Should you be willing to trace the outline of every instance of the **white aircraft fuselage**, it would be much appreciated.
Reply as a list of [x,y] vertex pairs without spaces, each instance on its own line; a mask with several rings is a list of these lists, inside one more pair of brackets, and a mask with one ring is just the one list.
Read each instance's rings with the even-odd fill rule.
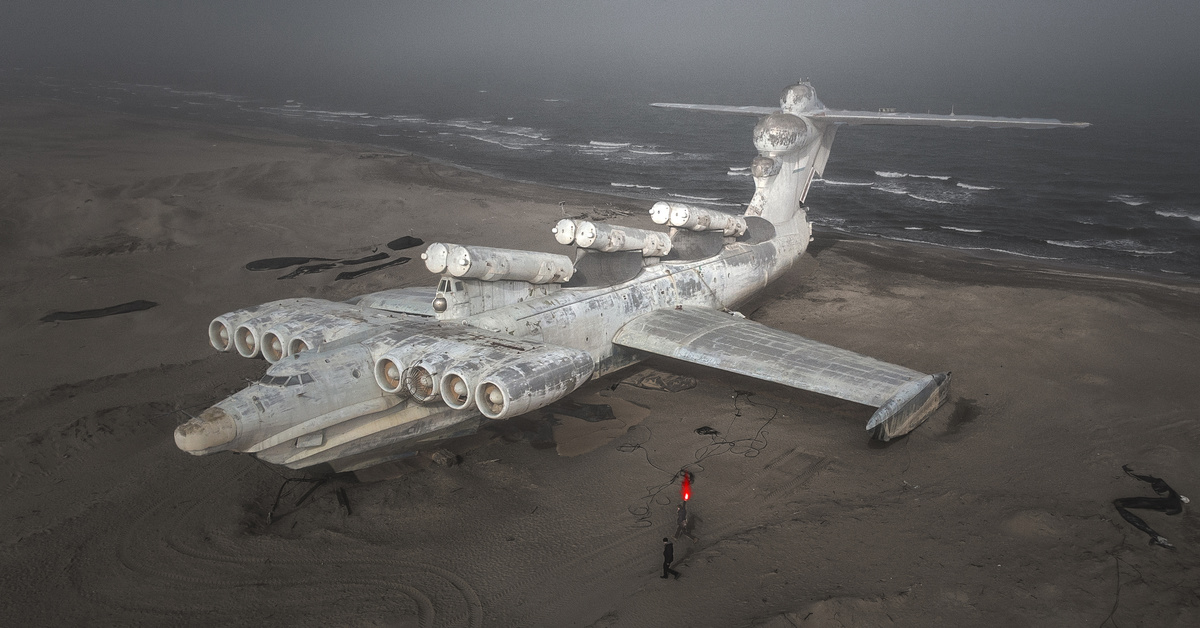
[[759,325],[738,315],[735,309],[793,266],[813,237],[803,203],[813,178],[823,171],[838,124],[945,124],[953,126],[1073,126],[1052,120],[850,112],[825,109],[807,83],[786,89],[779,109],[685,105],[666,106],[762,116],[753,134],[758,154],[750,164],[756,190],[742,216],[676,203],[657,203],[650,212],[655,222],[669,227],[666,233],[567,219],[554,228],[559,243],[576,245],[576,256],[433,243],[422,257],[431,271],[441,275],[437,289],[407,288],[369,294],[341,304],[317,299],[289,299],[229,313],[215,319],[208,330],[213,347],[272,362],[262,380],[220,402],[175,430],[176,445],[195,456],[230,450],[252,454],[268,462],[294,468],[325,466],[336,471],[355,470],[408,454],[429,443],[474,431],[485,421],[506,419],[553,403],[586,382],[658,354],[877,406],[868,428],[883,440],[911,431],[941,405],[948,393],[949,373],[927,375]]

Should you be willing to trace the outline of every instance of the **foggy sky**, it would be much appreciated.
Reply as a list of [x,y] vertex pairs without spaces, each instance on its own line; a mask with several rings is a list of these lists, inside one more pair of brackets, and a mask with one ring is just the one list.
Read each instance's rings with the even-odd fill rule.
[[492,80],[594,82],[605,85],[663,82],[678,85],[713,82],[736,87],[762,84],[767,93],[776,93],[781,84],[806,76],[819,82],[866,81],[883,88],[955,80],[977,84],[1014,82],[1042,88],[1074,83],[1100,85],[1109,79],[1122,86],[1168,86],[1175,82],[1195,83],[1200,61],[1200,3],[1193,0],[906,0],[685,0],[425,0],[354,2],[281,1],[117,1],[7,0],[0,12],[0,66],[53,67],[117,74],[147,70],[220,81],[377,81],[390,76],[452,82]]

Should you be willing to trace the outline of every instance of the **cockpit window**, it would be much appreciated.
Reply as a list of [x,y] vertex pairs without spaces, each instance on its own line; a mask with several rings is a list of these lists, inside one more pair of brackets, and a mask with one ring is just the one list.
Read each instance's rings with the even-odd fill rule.
[[445,292],[449,290],[449,280],[445,279],[441,279],[439,283],[437,290],[439,292]]
[[311,375],[306,372],[298,375],[284,376],[280,376],[264,375],[258,382],[267,385],[286,387],[295,386],[306,383],[312,383],[314,380]]
[[464,285],[462,281],[455,281],[454,284],[454,290],[457,292],[462,292],[464,289]]

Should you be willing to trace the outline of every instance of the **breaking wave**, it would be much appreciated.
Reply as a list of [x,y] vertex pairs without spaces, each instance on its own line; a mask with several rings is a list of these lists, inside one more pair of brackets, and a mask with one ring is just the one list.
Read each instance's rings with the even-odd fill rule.
[[549,139],[534,129],[523,127],[498,127],[490,130],[503,134],[522,137],[541,141],[545,141]]
[[1058,240],[1047,240],[1047,244],[1068,248],[1105,250],[1138,255],[1172,255],[1175,251],[1164,250],[1149,248],[1135,241],[1126,239],[1116,240],[1108,240],[1092,239],[1088,240],[1062,241]]
[[683,199],[707,202],[714,202],[722,200],[723,197],[703,197],[672,193],[668,193],[669,196]]
[[614,182],[610,182],[610,185],[614,187],[644,189],[657,190],[661,190],[662,188],[658,186]]
[[934,246],[956,250],[969,251],[985,251],[998,253],[1026,258],[1051,261],[1059,261],[1064,258],[1037,255],[1005,249],[990,247],[972,247],[956,246],[923,240],[884,235],[880,234],[877,236],[887,240],[920,244]]
[[983,186],[972,185],[960,182],[956,183],[956,185],[961,188],[969,190],[978,191],[982,191],[995,190],[1000,188],[995,187]]
[[472,139],[483,142],[496,145],[511,150],[522,150],[526,148],[525,146],[515,145],[499,140],[473,135],[462,134],[462,137],[466,137]]
[[496,129],[488,125],[492,124],[485,121],[456,120],[432,123],[431,124],[475,131],[491,131]]
[[1139,206],[1149,202],[1146,198],[1128,194],[1117,194],[1109,197],[1109,202],[1119,202],[1131,206]]
[[875,174],[880,177],[887,178],[920,178],[940,180],[944,181],[950,179],[951,176],[914,174],[888,171],[875,171]]
[[1179,210],[1156,210],[1155,213],[1160,216],[1172,218],[1185,218],[1194,221],[1200,222],[1200,215]]
[[846,186],[861,186],[868,187],[874,185],[872,182],[857,182],[841,181],[822,178],[814,178],[813,183],[820,183],[825,185]]
[[981,233],[984,231],[980,229],[965,228],[950,226],[940,226],[941,229],[954,231],[966,233]]
[[922,201],[935,203],[942,204],[952,204],[953,202],[949,200],[946,200],[914,194],[908,194],[908,196],[914,199]]
[[362,112],[344,111],[333,111],[310,109],[301,109],[301,111],[311,114],[338,117],[370,117],[370,114]]

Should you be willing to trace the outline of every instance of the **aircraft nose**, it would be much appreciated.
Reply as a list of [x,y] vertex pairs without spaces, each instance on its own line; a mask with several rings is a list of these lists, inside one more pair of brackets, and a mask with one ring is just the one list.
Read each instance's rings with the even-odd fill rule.
[[218,407],[211,407],[196,417],[181,425],[175,430],[174,437],[178,448],[194,455],[199,455],[207,450],[229,443],[237,436],[236,420],[223,409]]

